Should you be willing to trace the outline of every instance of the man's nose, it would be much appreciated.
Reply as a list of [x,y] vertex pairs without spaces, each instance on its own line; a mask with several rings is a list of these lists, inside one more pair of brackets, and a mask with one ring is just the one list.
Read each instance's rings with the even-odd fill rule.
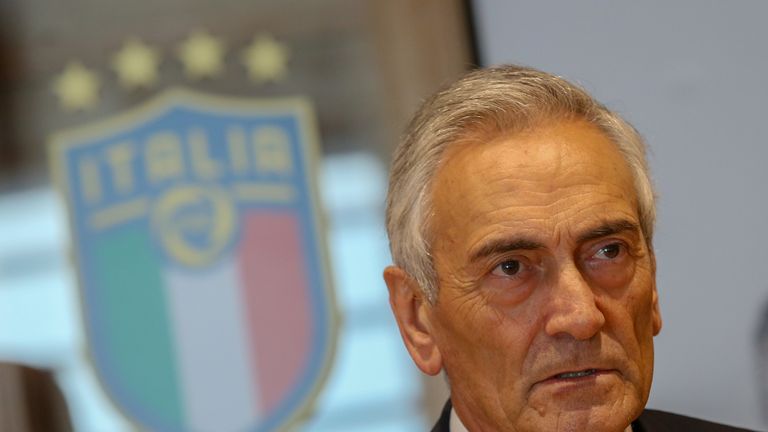
[[561,270],[553,284],[549,299],[548,315],[545,327],[546,333],[551,336],[568,335],[578,340],[586,340],[598,333],[605,323],[605,317],[596,302],[596,295],[577,267],[570,263],[566,268]]

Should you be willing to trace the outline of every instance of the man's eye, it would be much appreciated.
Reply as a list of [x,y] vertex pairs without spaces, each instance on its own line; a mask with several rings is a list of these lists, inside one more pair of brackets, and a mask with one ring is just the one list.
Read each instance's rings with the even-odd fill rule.
[[599,249],[595,255],[599,259],[613,259],[617,257],[621,254],[622,250],[622,245],[618,243],[614,243],[603,247]]
[[499,276],[516,276],[520,273],[523,268],[523,266],[520,261],[516,260],[510,260],[504,262],[500,264],[493,270],[492,274]]

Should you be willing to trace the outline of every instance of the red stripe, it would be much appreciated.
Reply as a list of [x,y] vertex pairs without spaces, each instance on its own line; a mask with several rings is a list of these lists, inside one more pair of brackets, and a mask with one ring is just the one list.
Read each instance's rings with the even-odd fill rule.
[[244,232],[240,256],[240,267],[243,277],[248,321],[253,339],[251,357],[256,379],[256,391],[259,396],[259,412],[271,412],[288,394],[298,381],[299,376],[305,369],[310,346],[310,330],[311,324],[308,283],[298,223],[295,214],[288,212],[254,212],[245,216]]

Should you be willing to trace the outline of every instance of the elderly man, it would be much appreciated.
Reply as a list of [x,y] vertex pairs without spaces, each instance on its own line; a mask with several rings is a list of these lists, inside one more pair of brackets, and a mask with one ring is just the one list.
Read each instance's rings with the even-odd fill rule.
[[420,371],[430,375],[445,372],[452,396],[433,431],[725,431],[734,429],[680,416],[644,410],[650,390],[653,370],[653,338],[662,327],[655,281],[655,258],[652,244],[655,214],[654,194],[641,137],[628,123],[589,96],[584,90],[558,77],[528,68],[510,66],[474,71],[426,101],[411,122],[393,160],[387,206],[387,226],[394,263],[384,271],[392,308],[407,349]]

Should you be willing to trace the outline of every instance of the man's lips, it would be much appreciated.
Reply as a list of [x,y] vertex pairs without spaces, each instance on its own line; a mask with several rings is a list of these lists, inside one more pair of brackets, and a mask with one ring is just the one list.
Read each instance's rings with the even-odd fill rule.
[[536,384],[540,384],[560,382],[574,382],[591,378],[610,373],[614,373],[619,372],[615,369],[596,367],[584,367],[586,368],[581,368],[559,371],[536,383]]
[[565,372],[551,376],[549,379],[564,379],[579,378],[593,375],[599,370],[592,368],[579,371],[573,371]]

